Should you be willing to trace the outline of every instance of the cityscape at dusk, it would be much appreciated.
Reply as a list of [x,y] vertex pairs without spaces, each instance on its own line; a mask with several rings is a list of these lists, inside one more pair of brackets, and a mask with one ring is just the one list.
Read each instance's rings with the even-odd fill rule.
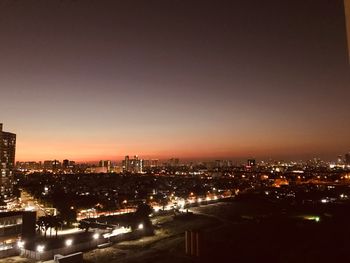
[[0,0],[0,263],[126,263],[257,262],[349,262],[350,174],[350,0],[275,0],[257,1],[164,0],[136,1],[99,0]]

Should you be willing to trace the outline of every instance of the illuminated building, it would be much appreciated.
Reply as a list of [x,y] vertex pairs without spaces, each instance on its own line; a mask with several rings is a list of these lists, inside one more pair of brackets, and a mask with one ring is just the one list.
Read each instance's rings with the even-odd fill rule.
[[10,250],[15,249],[17,245],[19,240],[25,241],[34,237],[35,236],[36,222],[36,212],[32,212],[26,211],[25,212],[21,211],[22,212],[6,212],[0,213],[0,250]]
[[350,165],[350,153],[346,153],[348,154],[345,154],[345,163],[348,165]]
[[0,159],[1,161],[0,166],[1,170],[0,185],[0,196],[1,200],[6,202],[11,200],[13,196],[13,171],[15,164],[16,139],[16,135],[12,133],[6,132],[3,131],[3,124],[0,124]]
[[171,158],[169,161],[169,166],[171,167],[175,167],[179,166],[180,160],[179,162],[179,158]]
[[104,168],[106,168],[106,172],[109,172],[107,173],[111,172],[111,161],[109,160],[101,160],[99,163],[99,167]]
[[143,160],[138,158],[138,157],[136,154],[133,159],[130,159],[128,155],[126,157],[125,155],[125,159],[123,162],[123,167],[124,171],[134,173],[142,173],[143,171]]
[[62,166],[63,171],[68,172],[72,172],[74,170],[75,166],[75,162],[73,161],[71,161],[67,159],[65,159],[64,161],[63,159]]
[[28,171],[35,170],[39,170],[43,167],[42,166],[41,162],[16,162],[16,168],[20,170]]
[[159,160],[157,159],[152,159],[151,162],[151,167],[158,167],[159,165],[158,166]]
[[63,160],[62,164],[62,168],[65,169],[67,169],[69,166],[69,160],[65,159],[66,160]]
[[255,167],[256,164],[256,160],[254,159],[248,159],[247,164],[248,167]]
[[337,159],[337,163],[338,165],[342,165],[344,162],[343,158],[340,154]]
[[138,157],[136,154],[133,159],[130,162],[130,172],[137,173],[142,173],[143,169],[143,160],[138,158]]
[[128,171],[127,172],[129,171],[130,163],[130,159],[128,155],[126,156],[125,157],[125,158],[123,162],[123,167],[124,171]]
[[61,163],[57,160],[46,160],[45,162],[44,160],[43,166],[44,170],[51,171],[56,171],[61,168]]

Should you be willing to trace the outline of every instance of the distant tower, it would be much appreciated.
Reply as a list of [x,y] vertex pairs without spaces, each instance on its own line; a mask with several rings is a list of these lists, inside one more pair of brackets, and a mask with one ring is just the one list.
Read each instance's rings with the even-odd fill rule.
[[247,162],[247,166],[250,167],[255,167],[256,165],[256,160],[254,159],[248,159]]
[[110,173],[111,171],[111,165],[112,167],[111,162],[110,160],[102,160],[99,162],[99,166],[101,167],[105,167],[107,172]]
[[130,170],[130,159],[128,155],[126,156],[125,157],[123,164],[124,171],[129,172]]
[[350,152],[346,154],[345,155],[345,163],[348,165],[350,165]]
[[13,196],[13,171],[15,164],[16,138],[16,134],[11,133],[3,131],[3,124],[0,123],[0,199],[5,202],[10,201]]
[[349,60],[349,64],[350,62],[350,0],[344,0],[345,14],[346,25],[347,35],[348,50]]

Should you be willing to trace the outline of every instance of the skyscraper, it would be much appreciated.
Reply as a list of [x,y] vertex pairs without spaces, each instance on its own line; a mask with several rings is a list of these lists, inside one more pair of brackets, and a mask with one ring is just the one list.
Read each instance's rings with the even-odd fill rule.
[[345,155],[345,163],[348,165],[350,165],[350,152],[346,154]]
[[123,167],[124,171],[129,172],[130,163],[130,159],[128,155],[126,157],[125,155],[125,160],[123,162]]
[[254,159],[248,159],[247,162],[247,166],[250,167],[255,167],[256,165],[256,160]]
[[112,165],[110,160],[101,160],[99,163],[99,167],[103,167],[106,168],[106,172],[110,173],[111,171],[111,167]]
[[125,160],[123,160],[123,170],[127,172],[136,173],[142,173],[143,171],[143,160],[138,157],[136,154],[133,159],[130,159],[129,155],[125,156]]
[[0,167],[1,171],[0,184],[0,197],[1,201],[5,201],[6,202],[10,200],[13,196],[13,171],[15,164],[16,137],[16,134],[11,133],[3,131],[3,124],[0,123],[0,161],[1,159]]

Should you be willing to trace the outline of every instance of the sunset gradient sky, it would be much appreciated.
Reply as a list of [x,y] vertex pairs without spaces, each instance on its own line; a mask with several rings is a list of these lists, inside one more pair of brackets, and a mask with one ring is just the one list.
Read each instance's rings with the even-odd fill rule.
[[162,158],[176,156],[182,158],[244,158],[252,156],[259,158],[297,159],[317,156],[330,159],[350,151],[350,70],[347,60],[344,14],[342,1],[315,0],[219,1],[115,1],[25,0],[25,1],[0,1],[0,122],[4,123],[4,129],[17,134],[17,160],[22,161],[66,158],[78,161],[89,161],[103,159],[117,160],[126,154]]

